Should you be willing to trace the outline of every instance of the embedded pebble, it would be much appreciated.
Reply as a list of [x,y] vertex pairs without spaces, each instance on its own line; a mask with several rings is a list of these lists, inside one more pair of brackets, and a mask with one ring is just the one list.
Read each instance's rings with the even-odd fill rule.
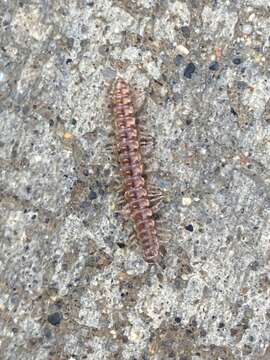
[[190,28],[187,26],[182,26],[181,28],[182,34],[183,32],[184,37],[189,38],[190,36]]
[[62,317],[60,313],[58,312],[54,312],[56,313],[53,313],[49,315],[48,316],[48,322],[52,324],[54,326],[58,326],[60,323],[62,319]]
[[0,71],[0,82],[2,82],[6,81],[6,77],[7,78],[5,73]]
[[182,200],[182,205],[185,206],[190,206],[192,202],[192,199],[188,197],[183,197]]
[[237,57],[238,58],[235,58],[232,60],[233,64],[238,65],[242,63],[242,59]]
[[209,66],[209,70],[216,71],[219,69],[219,63],[216,61],[212,62]]
[[178,54],[177,56],[176,54],[175,61],[175,65],[178,66],[181,64],[183,57],[182,56]]
[[242,31],[245,35],[249,35],[251,34],[253,30],[252,25],[248,24],[245,24],[244,26],[243,24]]
[[191,79],[193,74],[194,73],[196,69],[194,64],[193,63],[189,63],[186,67],[184,71],[184,76],[189,79]]
[[179,54],[183,56],[187,56],[189,54],[189,50],[184,46],[180,44],[181,45],[177,45],[176,50]]

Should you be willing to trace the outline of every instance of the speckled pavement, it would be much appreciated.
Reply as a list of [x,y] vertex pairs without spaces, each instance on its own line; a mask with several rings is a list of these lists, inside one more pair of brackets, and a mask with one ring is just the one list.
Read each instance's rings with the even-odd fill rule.
[[[270,167],[270,0],[203,0],[96,0],[92,1],[42,0],[4,1],[0,3],[0,334],[0,360],[112,360],[270,360]],[[150,266],[143,261],[140,249],[129,241],[131,226],[117,215],[113,187],[114,161],[106,149],[112,124],[108,95],[112,83],[119,75],[143,92],[144,105],[139,116],[155,140],[155,146],[146,161],[148,181],[162,188],[166,197],[158,216],[167,235],[163,268]]]

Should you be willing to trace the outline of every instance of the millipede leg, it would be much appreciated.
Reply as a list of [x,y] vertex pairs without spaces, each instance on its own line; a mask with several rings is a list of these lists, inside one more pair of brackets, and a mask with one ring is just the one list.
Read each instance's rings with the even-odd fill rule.
[[116,193],[115,203],[117,207],[122,207],[125,203],[126,205],[126,203],[122,189],[122,186],[118,185],[117,185],[114,192]]
[[165,228],[163,227],[167,225],[167,224],[165,220],[164,220],[159,219],[155,221],[157,226],[157,228],[158,230],[163,229]]
[[116,193],[118,197],[119,193],[120,194],[123,196],[122,184],[122,180],[118,174],[115,174],[111,175],[108,182],[108,186],[110,190],[111,191]]
[[146,135],[150,135],[149,132],[149,131],[148,127],[144,125],[145,124],[141,122],[143,120],[144,122],[144,119],[142,119],[139,124],[138,123],[138,128],[140,136]]
[[107,137],[110,138],[115,138],[115,132],[114,131],[110,131],[109,133],[108,131]]
[[132,232],[129,237],[129,241],[131,246],[132,246],[136,245],[134,244],[138,242],[137,241],[136,233],[134,232]]
[[154,193],[158,192],[159,194],[163,194],[163,193],[161,189],[161,188],[154,184],[149,183],[147,186],[148,191]]
[[112,189],[117,195],[121,194],[123,196],[122,184],[119,182],[120,183],[116,182],[113,187]]
[[138,241],[135,230],[129,235],[129,248],[133,250],[133,249],[137,249],[138,245]]
[[144,144],[153,144],[154,146],[154,140],[153,136],[152,136],[148,134],[142,133],[140,131],[140,138],[139,136],[140,145],[142,146]]
[[137,89],[135,88],[132,92],[132,97],[134,109],[135,114],[138,115],[138,114],[143,108],[146,101],[145,93],[143,89]]
[[158,225],[157,228],[158,237],[161,243],[166,243],[170,241],[172,237],[172,232],[170,230],[160,227],[161,223],[161,222],[156,221],[157,225]]
[[122,208],[121,213],[122,217],[126,220],[129,220],[130,216],[130,211],[129,204],[124,204],[126,205]]
[[111,155],[115,155],[117,152],[117,146],[115,144],[111,143],[107,143],[104,148],[105,148],[105,152],[106,151]]
[[163,196],[163,192],[160,189],[160,188],[154,186],[148,185],[147,186],[147,190],[148,188],[149,195],[151,198]]
[[139,141],[141,150],[145,156],[146,156],[152,152],[154,147],[154,138],[150,135],[145,132],[140,130],[140,132]]
[[124,205],[125,203],[125,199],[119,196],[119,198],[115,201],[117,202],[115,202],[117,207],[120,207]]
[[163,199],[159,200],[156,204],[151,207],[152,210],[154,214],[158,212],[160,209],[162,204],[162,200]]
[[141,151],[144,157],[150,157],[148,156],[152,153],[153,149],[153,145],[151,144],[140,144]]
[[115,204],[120,207],[122,208],[118,210],[115,212],[120,215],[123,219],[125,222],[129,221],[130,217],[130,212],[129,205],[125,203],[125,199],[121,200],[117,203]]
[[161,190],[157,187],[153,185],[151,186],[152,185],[148,186],[149,194],[149,198],[151,206],[153,213],[154,213],[158,212],[162,204],[164,197],[164,196]]
[[170,232],[166,231],[165,231],[161,233],[159,231],[158,236],[158,237],[161,243],[163,244],[168,243],[171,239],[172,236]]

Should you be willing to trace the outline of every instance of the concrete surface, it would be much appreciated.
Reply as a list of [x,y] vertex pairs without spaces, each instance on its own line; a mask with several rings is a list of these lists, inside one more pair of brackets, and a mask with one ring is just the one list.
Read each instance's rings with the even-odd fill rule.
[[[222,359],[266,360],[270,358],[269,246],[270,178],[270,41],[270,0],[203,1],[139,0],[49,1],[45,0],[1,1],[0,68],[0,212],[1,251],[0,256],[0,359],[18,360],[69,359],[177,360]],[[166,192],[166,202],[159,214],[164,230],[173,234],[165,245],[164,269],[148,266],[142,259],[139,248],[129,243],[130,224],[124,224],[115,211],[115,198],[110,184],[114,170],[112,161],[105,150],[112,121],[109,109],[108,93],[111,83],[119,75],[144,91],[145,104],[140,116],[157,142],[147,162],[150,173],[148,179]]]

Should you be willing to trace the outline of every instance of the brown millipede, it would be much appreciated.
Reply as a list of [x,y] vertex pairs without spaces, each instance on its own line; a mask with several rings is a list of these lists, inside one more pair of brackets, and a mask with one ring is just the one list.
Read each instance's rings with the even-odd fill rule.
[[131,94],[128,83],[122,79],[117,79],[114,86],[112,96],[112,103],[113,111],[115,116],[114,129],[116,140],[116,146],[122,182],[122,189],[126,205],[125,208],[134,225],[135,235],[138,242],[141,245],[145,261],[151,263],[157,263],[161,256],[159,239],[158,239],[156,223],[154,217],[154,211],[150,204],[150,194],[146,186],[144,175],[144,170],[143,157],[140,144],[140,130],[136,122],[134,106],[132,100]]

